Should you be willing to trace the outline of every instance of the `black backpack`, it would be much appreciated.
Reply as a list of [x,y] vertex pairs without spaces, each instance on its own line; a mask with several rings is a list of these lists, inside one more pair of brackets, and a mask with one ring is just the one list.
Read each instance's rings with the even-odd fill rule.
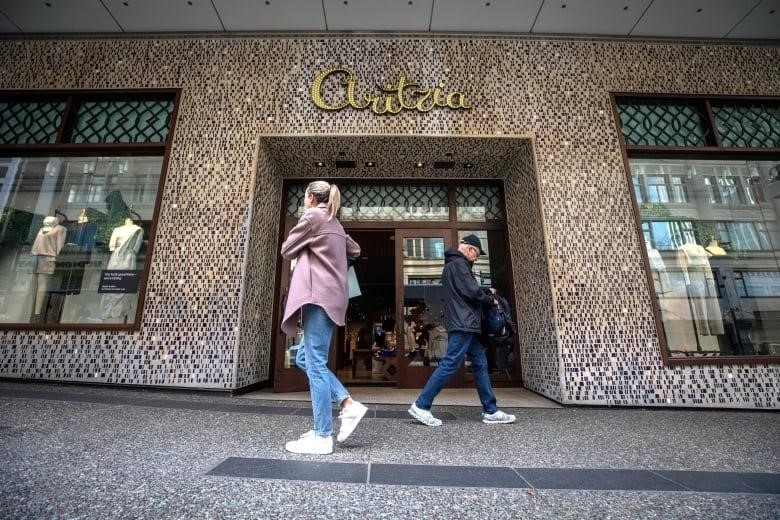
[[511,318],[511,311],[508,301],[503,297],[496,295],[495,298],[499,305],[492,304],[482,307],[482,331],[480,335],[480,342],[486,349],[486,356],[490,370],[497,369],[506,371],[508,376],[514,365],[515,326]]
[[502,347],[514,344],[514,326],[508,314],[509,304],[503,297],[495,296],[497,304],[490,304],[482,307],[481,334],[480,338],[484,347]]

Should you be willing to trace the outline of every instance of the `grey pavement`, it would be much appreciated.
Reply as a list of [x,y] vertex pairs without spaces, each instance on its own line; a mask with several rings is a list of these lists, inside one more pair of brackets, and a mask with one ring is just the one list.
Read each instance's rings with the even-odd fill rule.
[[238,399],[222,394],[0,381],[0,518],[462,518],[779,518],[780,514],[780,416],[776,412],[596,408],[506,409],[519,417],[514,425],[485,425],[479,421],[479,408],[460,406],[434,408],[434,413],[443,412],[444,426],[435,429],[419,425],[405,415],[405,405],[375,405],[350,439],[329,456],[304,456],[287,453],[282,446],[312,426],[307,402]]

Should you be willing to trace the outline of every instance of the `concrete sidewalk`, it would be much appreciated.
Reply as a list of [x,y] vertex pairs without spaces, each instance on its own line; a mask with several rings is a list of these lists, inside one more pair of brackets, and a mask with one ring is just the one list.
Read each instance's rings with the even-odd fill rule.
[[254,400],[200,393],[115,389],[74,385],[34,384],[0,381],[0,518],[14,518],[632,518],[777,518],[780,513],[780,415],[770,412],[681,410],[542,408],[506,408],[520,419],[513,425],[485,425],[479,421],[479,408],[454,405],[436,410],[444,420],[443,427],[429,428],[413,422],[400,405],[375,405],[351,438],[328,457],[300,456],[284,452],[283,444],[312,426],[307,402]]

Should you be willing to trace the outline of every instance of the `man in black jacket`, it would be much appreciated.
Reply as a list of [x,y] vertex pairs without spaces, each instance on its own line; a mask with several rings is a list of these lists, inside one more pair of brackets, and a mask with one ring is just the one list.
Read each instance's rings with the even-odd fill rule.
[[463,237],[457,249],[450,249],[445,254],[445,265],[442,274],[444,325],[448,333],[448,344],[445,356],[429,379],[418,397],[408,411],[418,421],[429,426],[440,426],[442,422],[431,414],[430,410],[435,398],[444,386],[460,367],[467,355],[470,359],[475,383],[483,408],[482,421],[488,424],[502,424],[515,422],[516,417],[497,409],[495,396],[489,378],[486,355],[479,339],[481,328],[481,306],[494,304],[495,289],[484,290],[477,282],[472,271],[473,264],[481,254],[485,254],[481,247],[481,242],[476,235],[471,234]]

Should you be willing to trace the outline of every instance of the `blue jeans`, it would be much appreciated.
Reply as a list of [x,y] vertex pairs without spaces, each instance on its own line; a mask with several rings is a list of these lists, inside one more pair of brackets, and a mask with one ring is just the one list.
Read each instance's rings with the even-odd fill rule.
[[448,337],[448,344],[446,353],[436,369],[426,383],[416,402],[416,406],[425,410],[430,410],[435,398],[460,367],[467,355],[470,360],[476,388],[485,413],[491,414],[497,411],[496,399],[489,378],[486,355],[476,333],[460,331],[450,331]]
[[[330,386],[330,394],[332,402],[339,404],[346,398],[350,397],[350,394],[333,373],[329,369],[328,373]],[[306,373],[305,341],[305,337],[303,337],[297,349],[295,357],[295,365],[305,373]]]
[[[331,435],[333,430],[333,413],[331,403],[332,399],[340,402],[350,395],[332,372],[327,367],[328,357],[334,324],[322,307],[310,303],[303,306],[304,353],[299,366],[305,370],[309,381],[314,422],[314,430],[316,435],[326,437]],[[296,364],[299,363],[300,352],[296,356]]]

